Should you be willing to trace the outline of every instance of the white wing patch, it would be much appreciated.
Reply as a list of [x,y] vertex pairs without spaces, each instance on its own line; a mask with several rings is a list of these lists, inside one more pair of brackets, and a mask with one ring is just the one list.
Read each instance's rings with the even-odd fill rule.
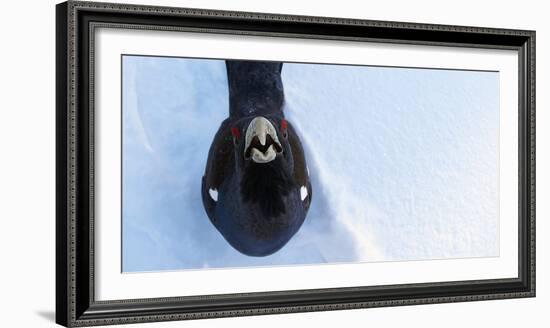
[[308,192],[306,187],[304,186],[303,185],[300,189],[300,193],[301,199],[303,202],[308,195]]
[[209,194],[213,201],[214,200],[216,203],[218,200],[218,191],[215,189],[211,189],[210,187],[209,192]]

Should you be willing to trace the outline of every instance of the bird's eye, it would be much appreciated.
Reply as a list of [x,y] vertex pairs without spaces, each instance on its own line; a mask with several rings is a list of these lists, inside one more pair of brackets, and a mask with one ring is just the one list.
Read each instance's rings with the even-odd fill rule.
[[284,138],[287,138],[287,121],[283,119],[281,122],[281,131]]

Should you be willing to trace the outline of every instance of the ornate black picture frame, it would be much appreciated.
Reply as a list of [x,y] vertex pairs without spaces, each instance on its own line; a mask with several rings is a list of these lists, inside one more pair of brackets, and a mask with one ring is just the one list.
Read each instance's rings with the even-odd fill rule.
[[[85,326],[190,319],[345,309],[527,297],[535,297],[535,32],[531,31],[332,18],[220,11],[74,1],[57,4],[56,53],[56,176],[56,322],[65,326]],[[216,33],[371,42],[513,50],[518,53],[519,63],[518,143],[519,147],[518,226],[518,278],[494,279],[396,285],[294,290],[215,295],[99,301],[94,297],[94,133],[94,103],[90,91],[93,86],[94,49],[92,45],[96,26],[117,26],[135,29]]]

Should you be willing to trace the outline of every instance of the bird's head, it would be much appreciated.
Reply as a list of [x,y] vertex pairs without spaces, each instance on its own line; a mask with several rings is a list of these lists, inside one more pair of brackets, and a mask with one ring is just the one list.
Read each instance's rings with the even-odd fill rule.
[[257,203],[266,217],[279,216],[286,211],[285,204],[283,198],[288,195],[293,188],[298,188],[293,174],[294,166],[294,160],[292,148],[289,142],[289,134],[294,132],[284,118],[279,116],[258,116],[239,120],[230,128],[233,139],[235,156],[235,167],[240,178],[240,190],[242,198],[245,202]]
[[206,172],[203,181],[202,195],[205,208],[212,222],[234,248],[247,255],[262,256],[271,254],[284,246],[299,228],[304,220],[311,201],[311,188],[303,149],[297,134],[291,125],[280,115],[264,115],[226,120],[219,129],[211,148]]

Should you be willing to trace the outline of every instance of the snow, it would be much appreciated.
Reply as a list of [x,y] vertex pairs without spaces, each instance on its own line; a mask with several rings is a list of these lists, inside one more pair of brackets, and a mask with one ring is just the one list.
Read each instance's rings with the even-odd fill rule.
[[216,60],[123,56],[123,268],[126,272],[248,266],[313,264],[339,262],[419,260],[498,256],[499,154],[499,77],[497,72],[485,72],[332,65],[285,64],[283,68],[287,118],[298,130],[305,148],[312,184],[313,201],[304,225],[285,247],[273,255],[261,258],[245,256],[233,249],[210,223],[202,206],[200,188],[209,146],[220,123],[228,114],[228,97],[224,61]]

